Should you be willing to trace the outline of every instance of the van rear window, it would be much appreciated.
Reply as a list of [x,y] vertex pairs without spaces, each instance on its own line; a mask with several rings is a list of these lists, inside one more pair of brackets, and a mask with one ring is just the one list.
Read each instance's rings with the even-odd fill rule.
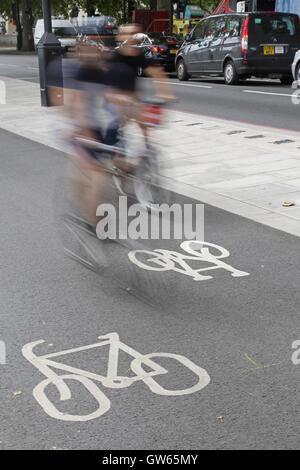
[[253,19],[252,26],[252,31],[256,39],[268,37],[276,35],[276,37],[286,36],[291,37],[295,36],[297,33],[297,24],[296,17],[284,14],[272,14],[268,15],[255,15]]

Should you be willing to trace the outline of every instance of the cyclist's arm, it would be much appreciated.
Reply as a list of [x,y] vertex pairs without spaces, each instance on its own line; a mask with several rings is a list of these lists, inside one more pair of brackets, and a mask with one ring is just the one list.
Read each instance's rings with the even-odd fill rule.
[[67,125],[66,132],[69,138],[73,138],[79,136],[84,137],[91,140],[97,140],[97,139],[92,130],[90,124],[89,108],[87,100],[86,92],[80,89],[72,88],[64,88],[64,106],[59,107],[59,110]]
[[163,69],[160,67],[148,66],[148,67],[144,69],[145,74],[149,76],[153,80],[156,91],[157,97],[167,101],[169,100],[173,100],[176,98],[172,92],[165,73]]
[[112,103],[116,105],[122,106],[126,106],[134,104],[137,100],[135,92],[126,91],[117,89],[109,89],[105,94],[106,99]]

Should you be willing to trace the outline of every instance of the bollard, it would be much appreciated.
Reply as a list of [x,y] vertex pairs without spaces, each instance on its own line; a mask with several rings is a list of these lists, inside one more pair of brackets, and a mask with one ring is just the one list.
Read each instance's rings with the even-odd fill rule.
[[[49,106],[54,105],[53,102],[57,105],[63,105],[63,81],[62,58],[62,48],[60,43],[54,35],[54,34],[45,32],[37,46],[38,54],[40,77],[40,84],[41,102],[42,106]],[[57,95],[54,100],[50,100],[50,91],[49,87],[55,87]]]

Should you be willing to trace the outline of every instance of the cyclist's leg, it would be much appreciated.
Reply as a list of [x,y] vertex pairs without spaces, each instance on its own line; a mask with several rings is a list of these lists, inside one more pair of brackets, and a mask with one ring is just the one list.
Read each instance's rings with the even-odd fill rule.
[[77,208],[82,216],[86,217],[87,197],[87,193],[89,182],[87,169],[89,156],[87,152],[82,148],[77,147],[72,149],[72,154],[69,159],[67,179],[68,188],[67,188],[70,199],[75,208]]
[[[119,106],[120,123],[119,132],[122,136],[122,131],[130,121],[138,121],[140,111],[140,107],[137,101],[135,95],[131,104],[127,105]],[[128,173],[134,173],[135,169],[135,166],[126,155],[126,151],[124,141],[122,147],[122,139],[117,143],[120,148],[120,153],[116,157],[114,161],[115,166]]]
[[71,163],[69,172],[70,192],[72,201],[91,225],[95,228],[97,224],[96,210],[103,197],[105,188],[105,172],[97,163],[96,155],[89,149],[81,145],[76,145],[75,154],[71,160]]
[[146,123],[144,122],[143,111],[143,107],[137,96],[138,95],[135,95],[136,99],[134,100],[132,105],[127,109],[126,117],[127,121],[135,121],[138,126],[141,132],[144,139],[145,144],[147,145],[148,137],[148,127]]
[[91,167],[88,171],[88,175],[90,182],[88,188],[87,195],[87,218],[94,228],[96,228],[98,221],[98,217],[96,216],[97,208],[104,200],[105,187],[107,182],[107,176],[104,171],[99,167]]

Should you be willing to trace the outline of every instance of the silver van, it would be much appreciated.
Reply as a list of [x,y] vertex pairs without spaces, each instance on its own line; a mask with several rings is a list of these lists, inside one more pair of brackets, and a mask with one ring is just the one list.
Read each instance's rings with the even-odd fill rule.
[[[66,20],[52,19],[52,29],[53,33],[57,38],[60,42],[62,46],[67,50],[71,47],[76,47],[76,41],[77,33],[74,27],[70,21]],[[35,27],[34,34],[34,42],[35,48],[42,37],[44,33],[44,19],[38,19]]]

